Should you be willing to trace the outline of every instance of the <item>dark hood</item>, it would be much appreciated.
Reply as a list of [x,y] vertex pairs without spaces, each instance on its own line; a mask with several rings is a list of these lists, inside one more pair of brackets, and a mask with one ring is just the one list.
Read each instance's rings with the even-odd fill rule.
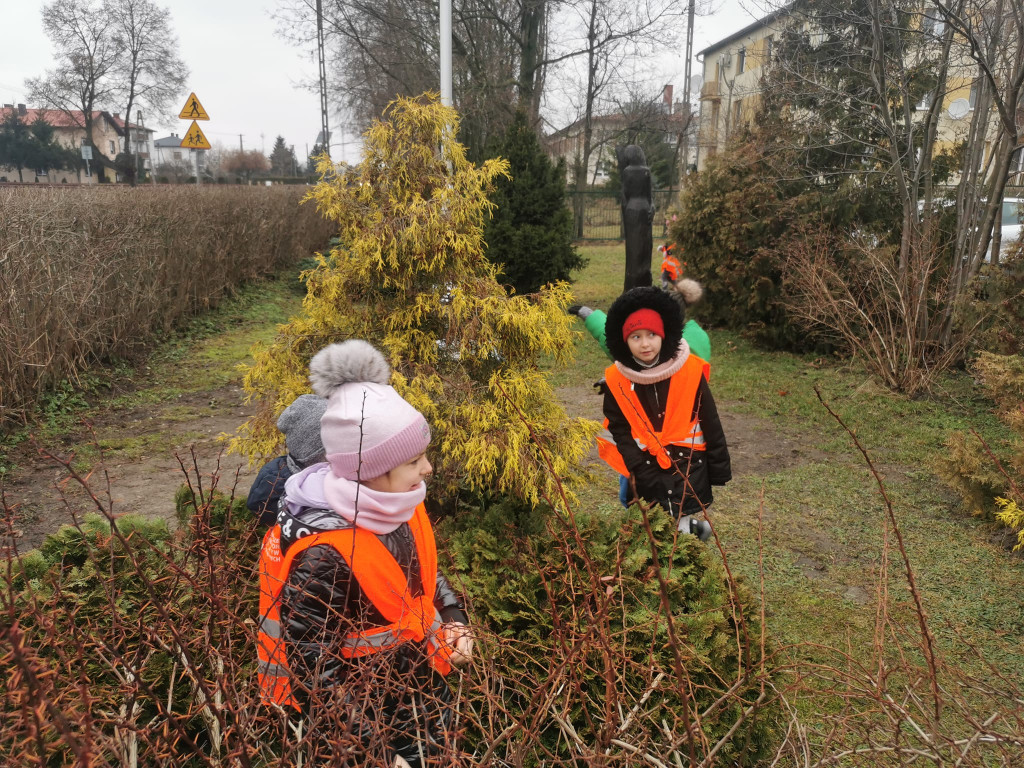
[[682,336],[683,319],[679,306],[664,290],[651,286],[634,288],[622,294],[612,305],[607,313],[606,328],[606,343],[609,351],[615,360],[634,370],[641,370],[629,350],[628,345],[622,336],[622,328],[629,315],[642,308],[648,308],[655,311],[661,316],[665,332],[659,359],[659,364],[674,357],[679,349]]

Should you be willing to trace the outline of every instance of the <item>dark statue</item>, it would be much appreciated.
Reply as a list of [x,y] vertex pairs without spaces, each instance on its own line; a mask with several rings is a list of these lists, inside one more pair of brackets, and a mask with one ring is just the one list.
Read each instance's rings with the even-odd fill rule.
[[652,225],[655,211],[653,200],[651,175],[642,149],[636,145],[615,148],[621,179],[621,204],[623,228],[625,243],[625,270],[624,291],[639,286],[648,286],[652,285],[651,266],[653,243]]

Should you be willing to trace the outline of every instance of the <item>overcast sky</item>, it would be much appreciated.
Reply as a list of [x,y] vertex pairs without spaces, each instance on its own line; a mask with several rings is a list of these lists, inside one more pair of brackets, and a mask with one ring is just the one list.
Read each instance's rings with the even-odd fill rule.
[[[302,159],[315,140],[320,127],[319,96],[300,85],[317,77],[316,60],[277,37],[272,16],[276,0],[166,0],[160,4],[170,9],[182,56],[190,71],[187,89],[195,92],[211,119],[199,125],[211,143],[230,149],[239,147],[239,133],[245,149],[260,149],[269,154],[277,135],[282,135]],[[2,0],[0,14],[5,35],[0,50],[0,103],[28,103],[25,78],[42,75],[53,63],[54,51],[42,28],[41,15],[44,0]],[[696,18],[694,52],[748,25],[765,13],[758,0],[712,0],[711,15]],[[183,136],[190,122],[176,118],[187,97],[186,91],[172,113],[164,116],[144,115],[146,126],[157,128],[157,139],[175,132]],[[674,82],[677,97],[681,95],[683,63],[668,44],[659,62],[665,82]],[[358,144],[351,138],[339,139],[339,117],[331,115],[332,157],[358,161]],[[693,65],[694,74],[701,72],[698,64]]]

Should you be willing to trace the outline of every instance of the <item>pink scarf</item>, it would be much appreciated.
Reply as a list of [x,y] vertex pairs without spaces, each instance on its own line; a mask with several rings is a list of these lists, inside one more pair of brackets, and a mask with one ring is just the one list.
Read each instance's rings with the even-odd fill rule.
[[690,354],[689,344],[681,338],[679,349],[673,358],[665,362],[647,369],[638,371],[628,367],[616,360],[614,364],[621,374],[627,379],[635,384],[652,384],[667,379],[682,368]]
[[285,499],[292,514],[298,514],[304,508],[328,508],[352,524],[378,534],[390,533],[411,519],[417,506],[425,500],[426,486],[423,482],[416,490],[398,493],[375,491],[356,482],[337,477],[330,471],[330,465],[325,462],[307,468],[301,472],[288,478],[285,487]]
[[324,478],[324,497],[331,509],[355,525],[377,534],[390,533],[411,519],[417,506],[425,500],[426,486],[423,482],[416,490],[396,493],[375,491],[357,482],[338,477],[329,472]]

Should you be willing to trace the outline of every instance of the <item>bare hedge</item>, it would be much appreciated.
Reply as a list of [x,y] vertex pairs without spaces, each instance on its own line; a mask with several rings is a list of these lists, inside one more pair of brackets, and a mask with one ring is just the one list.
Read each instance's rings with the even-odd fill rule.
[[300,204],[304,188],[202,187],[28,189],[21,187],[0,190],[0,422],[20,411],[56,381],[76,377],[91,363],[126,352],[173,328],[198,311],[212,306],[242,283],[270,274],[325,245],[332,229],[311,204]]

